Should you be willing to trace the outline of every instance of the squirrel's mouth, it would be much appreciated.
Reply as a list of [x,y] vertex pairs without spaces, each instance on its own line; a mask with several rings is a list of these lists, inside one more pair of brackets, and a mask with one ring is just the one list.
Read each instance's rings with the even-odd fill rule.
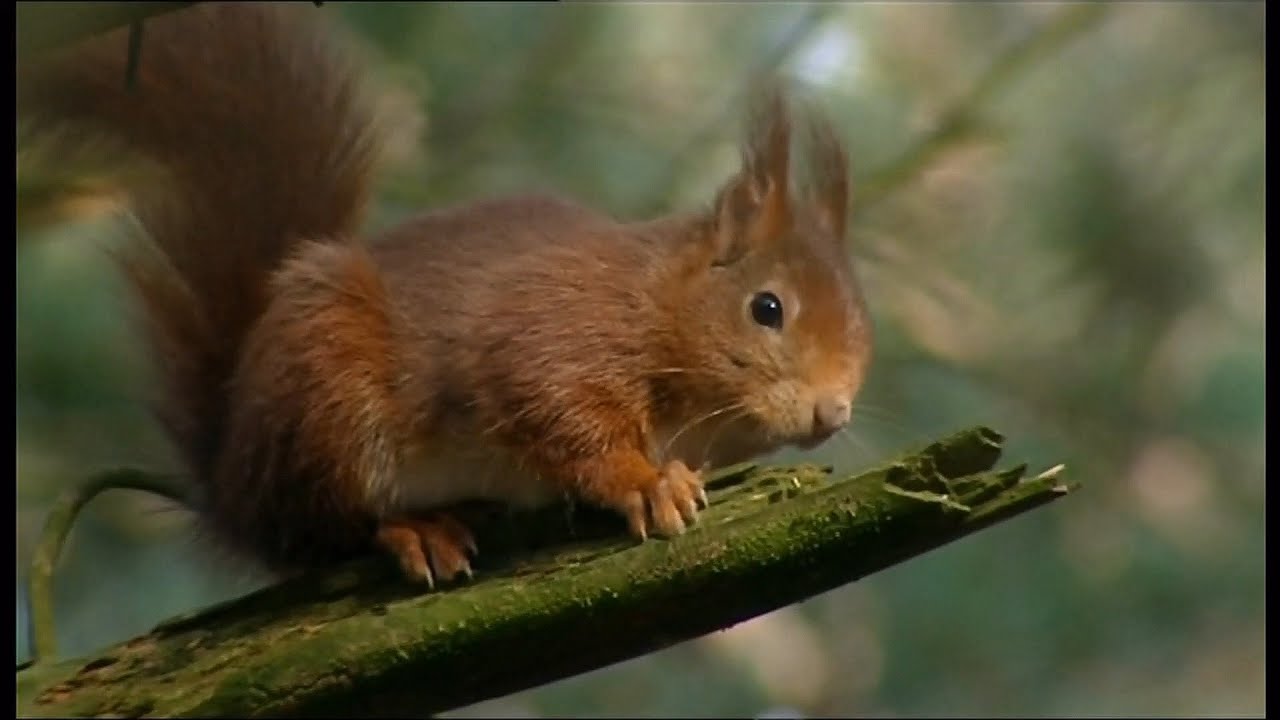
[[802,436],[792,441],[792,444],[803,450],[813,450],[824,443],[837,433],[838,429],[830,430],[816,430],[807,435]]

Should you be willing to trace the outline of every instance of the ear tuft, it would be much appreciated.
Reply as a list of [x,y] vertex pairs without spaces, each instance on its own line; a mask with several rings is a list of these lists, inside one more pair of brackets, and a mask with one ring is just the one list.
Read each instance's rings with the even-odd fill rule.
[[844,242],[849,204],[850,187],[847,154],[842,142],[824,114],[815,108],[807,114],[807,160],[812,180],[812,195],[810,199],[819,225],[839,241]]
[[716,201],[716,220],[717,264],[728,264],[754,248],[772,242],[784,232],[791,219],[790,161],[791,119],[787,99],[777,82],[769,82],[758,95],[753,106],[740,170],[722,190]]

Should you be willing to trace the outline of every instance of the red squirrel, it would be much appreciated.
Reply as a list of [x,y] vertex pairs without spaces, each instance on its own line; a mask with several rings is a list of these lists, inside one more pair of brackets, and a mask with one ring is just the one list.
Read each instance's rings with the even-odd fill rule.
[[[320,566],[379,548],[395,556],[407,577],[432,584],[471,574],[472,534],[446,507],[471,498],[528,506],[568,497],[619,512],[636,538],[680,534],[705,505],[702,472],[790,445],[813,448],[845,426],[872,355],[872,326],[845,245],[849,184],[845,151],[829,124],[813,111],[800,123],[780,92],[766,93],[751,121],[741,167],[704,208],[643,222],[624,222],[566,200],[536,195],[498,199],[423,213],[364,242],[358,237],[381,147],[378,113],[359,82],[359,70],[306,4],[202,3],[147,20],[136,73],[127,83],[128,39],[124,30],[106,34],[23,64],[18,73],[20,118],[27,129],[59,140],[113,142],[155,162],[163,180],[131,183],[129,199],[143,236],[123,253],[120,263],[138,297],[162,387],[159,415],[199,489],[198,515],[226,545],[281,573]],[[791,176],[793,129],[801,127],[810,178],[803,193]]]

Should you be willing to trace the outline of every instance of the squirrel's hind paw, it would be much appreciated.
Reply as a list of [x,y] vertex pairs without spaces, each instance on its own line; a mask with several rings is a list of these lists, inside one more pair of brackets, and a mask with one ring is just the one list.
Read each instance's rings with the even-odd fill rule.
[[460,574],[470,578],[474,576],[469,559],[478,552],[473,535],[467,527],[448,514],[434,513],[425,516],[406,517],[382,521],[376,536],[377,544],[397,558],[407,578],[414,581],[424,582],[434,589],[436,577],[448,583]]

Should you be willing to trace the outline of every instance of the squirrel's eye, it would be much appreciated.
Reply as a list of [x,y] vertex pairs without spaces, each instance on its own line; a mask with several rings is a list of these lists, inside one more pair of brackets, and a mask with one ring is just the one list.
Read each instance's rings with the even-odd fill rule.
[[778,297],[770,292],[759,292],[752,298],[750,308],[753,319],[759,324],[776,330],[781,328],[783,324],[783,309],[782,304]]

